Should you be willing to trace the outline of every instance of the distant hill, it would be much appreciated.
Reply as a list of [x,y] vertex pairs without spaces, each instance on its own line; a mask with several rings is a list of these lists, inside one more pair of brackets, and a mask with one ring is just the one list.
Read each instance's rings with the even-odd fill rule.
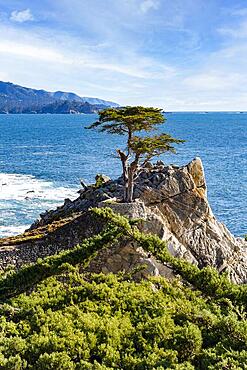
[[82,97],[70,92],[61,92],[63,91],[50,92],[43,90],[38,90],[25,87],[8,82],[4,82],[0,81],[0,113],[4,114],[13,113],[13,114],[20,113],[62,113],[66,114],[73,113],[94,113],[101,109],[108,107],[117,107],[119,104],[112,102],[103,100],[98,98]]

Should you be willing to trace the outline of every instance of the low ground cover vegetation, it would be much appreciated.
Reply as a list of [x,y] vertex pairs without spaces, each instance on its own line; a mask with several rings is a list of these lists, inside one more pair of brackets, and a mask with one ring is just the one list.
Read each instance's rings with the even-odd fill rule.
[[[105,218],[108,226],[99,234],[82,242],[80,246],[45,259],[16,271],[7,271],[0,277],[0,369],[93,369],[97,370],[118,369],[128,370],[171,369],[183,370],[202,369],[247,369],[247,354],[246,285],[238,286],[230,283],[226,275],[220,276],[214,269],[206,268],[201,270],[185,261],[174,258],[167,251],[165,243],[155,236],[142,234],[136,227],[136,222],[115,214],[109,209],[97,209],[93,211],[96,217]],[[131,275],[123,272],[116,275],[92,274],[81,272],[100,249],[106,248],[123,237],[133,239],[161,261],[171,265],[178,277],[171,281],[161,277],[152,278],[136,282]]]

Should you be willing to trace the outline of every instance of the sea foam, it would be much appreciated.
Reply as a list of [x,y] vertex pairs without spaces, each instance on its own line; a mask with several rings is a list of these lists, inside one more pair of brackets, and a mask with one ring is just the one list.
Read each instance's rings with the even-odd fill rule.
[[65,198],[74,199],[77,195],[78,188],[71,188],[65,187],[47,180],[38,179],[32,175],[14,174],[0,173],[0,237],[15,235],[20,233],[27,229],[32,222],[37,218],[40,213],[47,209],[53,208],[62,204]]

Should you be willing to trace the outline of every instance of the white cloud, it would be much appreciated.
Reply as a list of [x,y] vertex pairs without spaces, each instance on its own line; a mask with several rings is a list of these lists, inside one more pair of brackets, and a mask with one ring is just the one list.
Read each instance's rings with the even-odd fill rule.
[[219,71],[207,71],[207,72],[196,74],[185,79],[184,82],[186,86],[193,88],[200,91],[213,90],[217,90],[222,91],[225,89],[233,88],[241,83],[242,78],[240,74],[236,73],[223,73]]
[[13,55],[30,59],[37,59],[41,61],[45,61],[50,62],[54,61],[56,63],[66,63],[66,61],[63,56],[62,54],[57,51],[41,46],[36,46],[28,44],[22,43],[17,43],[14,41],[6,41],[0,40],[0,53],[5,54]]
[[159,1],[157,0],[144,0],[140,5],[140,9],[142,13],[146,13],[150,10],[157,10],[159,7]]
[[[247,67],[245,62],[247,58],[247,42],[241,35],[245,35],[244,18],[239,18],[238,22],[221,24],[221,33],[223,41],[213,52],[191,54],[182,60],[180,56],[175,59],[170,58],[171,49],[178,49],[182,45],[190,43],[189,50],[198,46],[197,32],[192,29],[184,29],[184,15],[175,10],[167,16],[165,22],[160,18],[165,1],[151,0],[125,0],[121,5],[121,13],[118,18],[112,10],[107,21],[98,26],[98,17],[84,18],[85,29],[93,29],[93,33],[101,36],[94,39],[86,36],[84,28],[81,36],[47,28],[32,27],[32,31],[18,27],[15,23],[0,22],[0,34],[5,35],[0,41],[0,80],[9,80],[24,86],[46,89],[52,91],[59,90],[72,91],[84,96],[95,96],[125,104],[136,105],[134,104],[159,106],[169,110],[244,110],[246,106]],[[157,47],[157,40],[150,30],[153,25],[160,27],[163,33],[160,39],[159,50],[164,46],[165,52],[156,54],[155,48],[150,50],[144,42],[148,37],[153,38],[153,46]],[[179,32],[183,42],[179,39],[179,46],[172,42],[169,48],[165,49],[167,27],[172,32]],[[81,12],[70,7],[75,15],[81,16]],[[87,2],[72,0],[73,5],[78,1],[78,7]],[[151,15],[152,11],[160,7],[159,11]],[[132,13],[137,18],[129,19]],[[69,14],[66,12],[56,12],[60,14]],[[81,23],[81,17],[75,22]],[[114,24],[109,30],[108,24]],[[109,18],[114,13],[115,19]],[[151,24],[147,28],[147,21]],[[178,14],[178,19],[174,16]]]
[[9,74],[4,72],[0,72],[0,81],[8,81],[8,80],[10,76]]
[[239,39],[247,37],[247,22],[245,21],[241,23],[241,24],[234,28],[222,27],[224,28],[219,28],[218,31],[221,35],[234,38],[239,38]]
[[151,58],[145,57],[137,53],[124,51],[124,55],[125,59],[118,55],[109,55],[107,51],[105,52],[99,48],[94,48],[82,45],[78,46],[80,41],[69,38],[63,39],[63,34],[59,39],[59,35],[50,42],[47,39],[47,34],[31,34],[28,32],[6,27],[0,27],[0,33],[5,35],[5,39],[0,41],[0,54],[26,60],[31,63],[36,60],[49,62],[54,65],[65,65],[68,70],[73,68],[80,69],[84,68],[85,70],[100,71],[107,73],[111,73],[115,78],[119,75],[125,76],[125,78],[138,79],[144,79],[158,80],[170,78],[176,74],[176,69],[168,64],[162,63]]
[[237,9],[234,9],[231,13],[231,15],[238,16],[246,16],[247,14],[247,8],[241,8]]
[[14,10],[11,14],[10,19],[10,20],[16,22],[21,23],[29,21],[33,21],[34,19],[33,14],[32,14],[30,9],[29,8],[21,11]]

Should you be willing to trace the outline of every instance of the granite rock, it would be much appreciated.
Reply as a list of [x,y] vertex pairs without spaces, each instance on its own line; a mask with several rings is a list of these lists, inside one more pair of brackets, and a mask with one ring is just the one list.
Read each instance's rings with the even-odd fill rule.
[[[89,207],[110,207],[116,212],[131,218],[141,218],[140,228],[145,232],[154,233],[167,242],[168,249],[172,255],[185,259],[201,268],[205,266],[213,266],[220,272],[227,272],[234,283],[247,283],[247,242],[240,238],[235,238],[223,224],[217,221],[210,207],[207,197],[207,190],[203,166],[200,159],[196,158],[187,165],[180,167],[172,165],[166,166],[160,161],[155,164],[148,163],[138,175],[134,192],[135,202],[128,204],[120,202],[123,192],[123,182],[121,177],[115,181],[107,177],[100,187],[88,186],[75,201],[66,200],[63,206],[59,207],[55,210],[43,213],[25,234],[25,242],[21,243],[17,237],[0,240],[0,268],[4,268],[9,260],[18,267],[22,264],[22,250],[24,254],[23,263],[29,262],[27,250],[31,251],[30,263],[38,258],[56,252],[58,243],[60,250],[72,247],[85,237],[92,235],[101,228],[96,225],[92,225],[88,213]],[[92,262],[90,267],[93,271],[116,272],[121,270],[130,271],[140,265],[146,266],[142,271],[142,276],[148,274],[172,277],[173,273],[169,267],[161,264],[148,254],[134,245],[126,245],[120,243],[109,250],[105,250]],[[42,230],[47,230],[61,223],[52,233],[47,232],[37,240],[31,236],[38,233]],[[65,218],[70,221],[64,223]],[[35,256],[32,251],[36,251]]]

